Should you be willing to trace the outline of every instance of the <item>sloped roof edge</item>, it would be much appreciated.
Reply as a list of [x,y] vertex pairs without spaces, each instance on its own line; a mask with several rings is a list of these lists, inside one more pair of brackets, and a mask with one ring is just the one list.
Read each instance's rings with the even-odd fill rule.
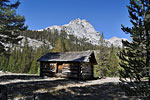
[[[39,58],[37,61],[43,61],[56,62],[54,61],[59,62],[90,62],[91,56],[93,53],[94,55],[94,52],[89,50],[87,51],[74,52],[70,52],[58,53],[60,52],[53,53],[49,52],[51,53],[48,53],[45,55]],[[92,63],[98,63],[96,61],[96,59],[95,62]],[[95,59],[95,55],[94,58]]]

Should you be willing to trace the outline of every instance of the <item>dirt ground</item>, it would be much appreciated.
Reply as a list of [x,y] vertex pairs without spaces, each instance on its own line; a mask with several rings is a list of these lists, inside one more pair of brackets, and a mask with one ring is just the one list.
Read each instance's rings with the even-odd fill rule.
[[11,78],[7,80],[5,79],[0,81],[0,85],[4,85],[4,83],[7,87],[7,90],[8,100],[129,100],[129,99],[121,89],[119,86],[119,78],[116,77],[112,78],[108,77],[104,79],[100,79],[84,81],[73,80],[61,78],[48,78],[44,79],[40,78],[35,78],[35,79],[31,77],[31,79],[24,79],[20,78],[20,79],[17,78],[13,79]]

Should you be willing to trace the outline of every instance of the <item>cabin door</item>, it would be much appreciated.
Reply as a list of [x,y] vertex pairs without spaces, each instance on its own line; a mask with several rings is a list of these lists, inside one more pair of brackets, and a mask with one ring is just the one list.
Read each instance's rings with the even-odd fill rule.
[[62,73],[63,65],[62,63],[58,63],[58,67],[57,71],[58,73]]

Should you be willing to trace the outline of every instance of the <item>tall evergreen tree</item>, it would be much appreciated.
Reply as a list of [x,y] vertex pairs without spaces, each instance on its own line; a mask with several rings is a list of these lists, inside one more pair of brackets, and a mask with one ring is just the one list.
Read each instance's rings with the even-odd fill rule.
[[66,51],[70,51],[71,49],[71,41],[68,39],[66,39],[65,42],[65,47]]
[[150,98],[150,84],[149,85],[147,81],[141,81],[146,78],[147,80],[148,78],[150,83],[150,1],[150,0],[130,0],[130,5],[127,6],[129,14],[130,20],[130,21],[133,25],[133,27],[132,28],[126,27],[122,25],[122,30],[126,33],[131,35],[132,40],[131,42],[125,41],[123,41],[124,49],[121,51],[119,56],[121,60],[120,66],[123,68],[120,72],[120,77],[123,84],[123,88],[126,92],[127,94],[132,95],[136,95],[141,97]]
[[53,52],[65,52],[66,50],[64,42],[62,38],[60,36],[57,40],[53,50]]
[[100,39],[99,43],[100,41],[99,45],[100,44],[97,49],[98,54],[97,55],[98,66],[97,64],[94,69],[95,75],[97,77],[106,77],[108,74],[109,60],[108,61],[109,57],[109,48],[106,46],[106,42],[105,42],[103,34],[102,34],[100,38]]
[[29,73],[32,74],[37,74],[38,73],[38,69],[40,66],[39,62],[37,62],[37,59],[40,58],[42,50],[41,48],[38,48],[36,51],[35,55],[30,68]]
[[22,39],[18,37],[20,33],[20,31],[22,31],[26,29],[27,27],[24,26],[24,21],[25,21],[24,17],[19,15],[19,14],[16,13],[16,9],[17,9],[20,3],[18,0],[17,2],[13,4],[9,1],[11,0],[0,0],[0,54],[5,52],[5,43],[13,44],[18,42],[18,41]]
[[119,58],[117,56],[117,50],[118,52],[117,48],[115,48],[112,44],[110,49],[112,50],[110,50],[109,59],[108,58],[109,62],[109,64],[108,71],[110,72],[108,72],[109,76],[115,77],[113,76],[119,76],[119,74],[118,73],[120,68],[119,63]]

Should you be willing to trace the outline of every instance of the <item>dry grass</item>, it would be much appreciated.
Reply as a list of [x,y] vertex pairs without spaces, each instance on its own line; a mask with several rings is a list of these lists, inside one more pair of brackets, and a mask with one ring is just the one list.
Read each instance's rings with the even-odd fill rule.
[[101,79],[84,81],[72,80],[60,78],[50,78],[44,79],[40,78],[32,79],[34,78],[24,80],[22,79],[11,79],[6,81],[1,81],[0,84],[4,84],[7,86],[8,92],[8,96],[9,100],[32,100],[95,100],[127,100],[129,99],[121,89],[118,84],[119,80],[119,78],[111,78],[107,77],[106,79]]

